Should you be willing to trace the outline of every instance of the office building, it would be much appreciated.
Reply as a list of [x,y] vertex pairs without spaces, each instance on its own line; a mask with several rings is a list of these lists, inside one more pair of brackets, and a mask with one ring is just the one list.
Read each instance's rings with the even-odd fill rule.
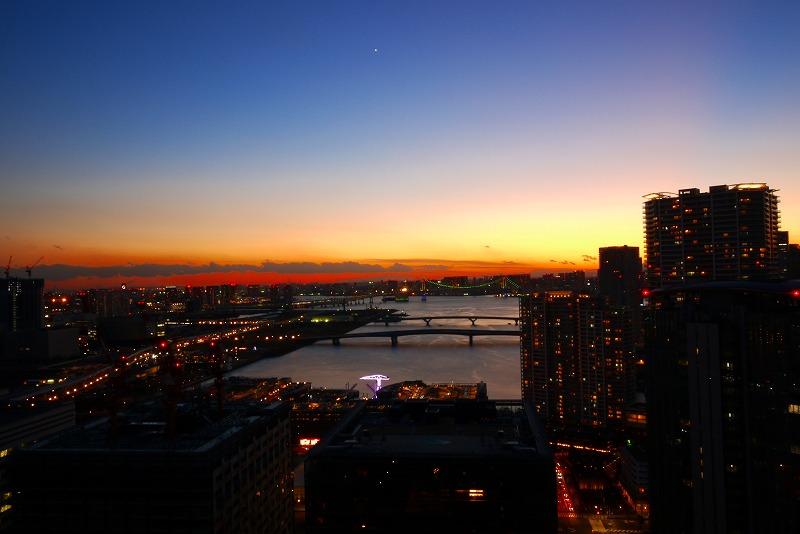
[[311,533],[382,532],[461,532],[484,533],[556,532],[556,485],[553,458],[547,441],[532,410],[518,401],[479,401],[462,399],[455,401],[412,400],[387,403],[363,402],[322,443],[312,450],[305,462],[306,530]]
[[624,309],[606,309],[598,299],[585,293],[569,291],[550,291],[520,296],[520,343],[522,399],[531,403],[549,431],[556,435],[596,434],[596,429],[623,424],[624,419],[624,407],[626,395],[626,361],[630,355],[630,319]]
[[657,290],[651,294],[652,327],[648,329],[648,426],[652,531],[662,533],[687,532],[719,533],[800,532],[800,526],[800,308],[800,283],[717,282]]
[[270,405],[229,403],[223,416],[194,406],[179,410],[172,434],[158,410],[118,415],[114,422],[100,422],[20,450],[11,465],[11,482],[18,493],[15,521],[24,532],[91,533],[127,532],[148,533],[190,532],[195,533],[289,533],[293,529],[291,455],[289,416],[290,406],[284,402]]
[[780,277],[778,250],[779,211],[776,191],[763,183],[712,186],[707,193],[695,188],[680,190],[678,194],[656,193],[646,196],[644,207],[647,283],[650,288],[693,282],[735,280],[772,280]]

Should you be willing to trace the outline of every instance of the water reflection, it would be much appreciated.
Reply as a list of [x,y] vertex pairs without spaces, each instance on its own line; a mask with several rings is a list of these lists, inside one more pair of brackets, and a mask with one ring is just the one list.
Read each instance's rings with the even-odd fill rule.
[[[517,337],[476,337],[473,346],[469,346],[468,338],[463,336],[426,335],[401,337],[397,347],[392,347],[388,338],[342,340],[341,346],[334,346],[329,342],[321,342],[298,350],[279,358],[265,359],[238,370],[234,374],[257,377],[289,376],[296,380],[310,381],[316,386],[340,388],[357,383],[357,389],[364,395],[371,394],[366,384],[358,381],[359,377],[379,373],[390,377],[389,383],[406,380],[422,380],[428,383],[439,382],[486,382],[490,398],[520,398],[519,345]],[[425,303],[418,297],[412,297],[409,302],[391,302],[384,305],[407,312],[410,316],[475,315],[515,317],[519,314],[517,298],[475,297],[429,297]],[[355,330],[359,332],[425,328],[425,323],[421,321],[371,325]],[[492,320],[479,320],[476,327],[483,329],[515,329],[514,321]],[[432,320],[431,328],[438,326],[470,328],[470,321],[463,320]]]

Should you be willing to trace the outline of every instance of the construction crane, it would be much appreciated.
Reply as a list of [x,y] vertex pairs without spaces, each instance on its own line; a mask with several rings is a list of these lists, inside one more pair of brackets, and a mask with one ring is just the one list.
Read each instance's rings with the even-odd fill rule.
[[25,270],[28,276],[28,278],[31,278],[32,274],[32,269],[38,265],[44,258],[42,255],[33,265],[27,266],[26,266]]
[[6,279],[10,278],[10,272],[11,264],[13,257],[14,256],[10,256],[7,264],[4,270],[5,276]]

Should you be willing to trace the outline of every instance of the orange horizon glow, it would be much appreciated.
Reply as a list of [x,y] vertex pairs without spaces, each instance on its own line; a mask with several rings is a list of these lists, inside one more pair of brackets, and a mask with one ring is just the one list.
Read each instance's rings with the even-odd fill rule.
[[[248,271],[188,274],[161,276],[81,276],[62,280],[50,281],[45,277],[45,288],[50,291],[67,290],[116,288],[124,284],[130,287],[140,287],[144,288],[174,286],[249,285],[298,284],[353,282],[373,280],[438,280],[448,277],[477,277],[497,275],[537,275],[581,270],[590,274],[597,270],[597,262],[588,262],[567,266],[550,263],[536,264],[513,264],[474,262],[470,265],[464,265],[470,262],[452,262],[452,268],[433,270],[416,268],[412,271],[353,272],[329,273],[283,273]],[[16,275],[25,277],[24,273],[11,271]],[[33,277],[40,277],[34,268]]]

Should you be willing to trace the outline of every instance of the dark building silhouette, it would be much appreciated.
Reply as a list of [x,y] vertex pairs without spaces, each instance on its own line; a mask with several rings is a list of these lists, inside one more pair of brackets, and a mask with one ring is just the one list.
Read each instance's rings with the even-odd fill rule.
[[197,533],[289,533],[293,530],[291,453],[290,406],[282,402],[268,405],[228,403],[223,417],[196,408],[179,411],[173,435],[167,433],[164,419],[149,413],[130,413],[118,417],[115,423],[101,422],[66,433],[17,452],[10,468],[10,480],[17,494],[15,501],[15,524],[21,532],[54,533],[108,533],[117,532],[162,533],[188,532]]
[[642,265],[638,247],[625,246],[619,246],[603,247],[599,249],[598,290],[600,295],[609,305],[626,307],[632,309],[637,309],[641,303],[641,287]]
[[777,234],[777,250],[778,254],[779,276],[783,280],[788,279],[790,246],[789,237],[789,231],[779,231]]
[[630,331],[633,336],[629,341],[635,345],[641,342],[642,264],[638,247],[624,246],[603,247],[599,249],[598,293],[608,309],[615,309],[622,310],[629,315],[630,323]]
[[43,327],[43,294],[44,280],[33,278],[20,278],[12,277],[0,279],[0,331],[14,332],[39,329]]
[[643,367],[637,364],[636,350],[641,347],[643,341],[642,320],[642,264],[638,247],[622,246],[613,246],[599,248],[598,291],[602,304],[605,318],[604,341],[606,349],[614,359],[614,366],[622,365],[626,380],[624,391],[620,392],[627,410],[637,411],[628,405],[634,401],[635,393],[643,391],[639,386],[639,369]]
[[305,463],[306,531],[311,533],[384,532],[453,532],[488,533],[557,532],[556,485],[553,456],[532,410],[518,401],[481,401],[461,399],[456,401],[407,400],[384,404],[376,402],[363,403],[322,443],[312,450]]
[[582,433],[592,437],[597,429],[624,423],[623,412],[626,394],[626,365],[631,352],[630,317],[623,308],[607,309],[597,298],[585,293],[569,291],[533,292],[520,297],[520,343],[522,399],[531,403],[549,431],[557,435]]
[[71,401],[54,406],[42,406],[31,408],[27,405],[14,408],[3,407],[0,411],[0,532],[11,532],[14,525],[15,512],[13,488],[10,484],[6,472],[16,450],[33,444],[42,439],[75,426],[75,404]]
[[764,183],[712,186],[706,194],[695,188],[680,190],[677,196],[669,193],[655,193],[645,197],[644,212],[647,280],[650,288],[693,282],[735,280],[773,280],[780,277],[778,245],[779,212],[777,195]]
[[551,273],[543,274],[541,277],[531,278],[529,282],[530,287],[535,291],[587,291],[587,281],[584,271],[570,271],[572,272]]
[[800,244],[789,244],[787,254],[787,260],[786,279],[793,280],[800,279]]
[[652,324],[648,331],[648,425],[652,531],[662,533],[695,532],[800,532],[800,313],[800,283],[718,282],[655,290],[650,298]]
[[778,233],[778,246],[779,260],[781,279],[788,280],[800,279],[800,244],[796,244],[790,243],[788,231],[782,231]]

